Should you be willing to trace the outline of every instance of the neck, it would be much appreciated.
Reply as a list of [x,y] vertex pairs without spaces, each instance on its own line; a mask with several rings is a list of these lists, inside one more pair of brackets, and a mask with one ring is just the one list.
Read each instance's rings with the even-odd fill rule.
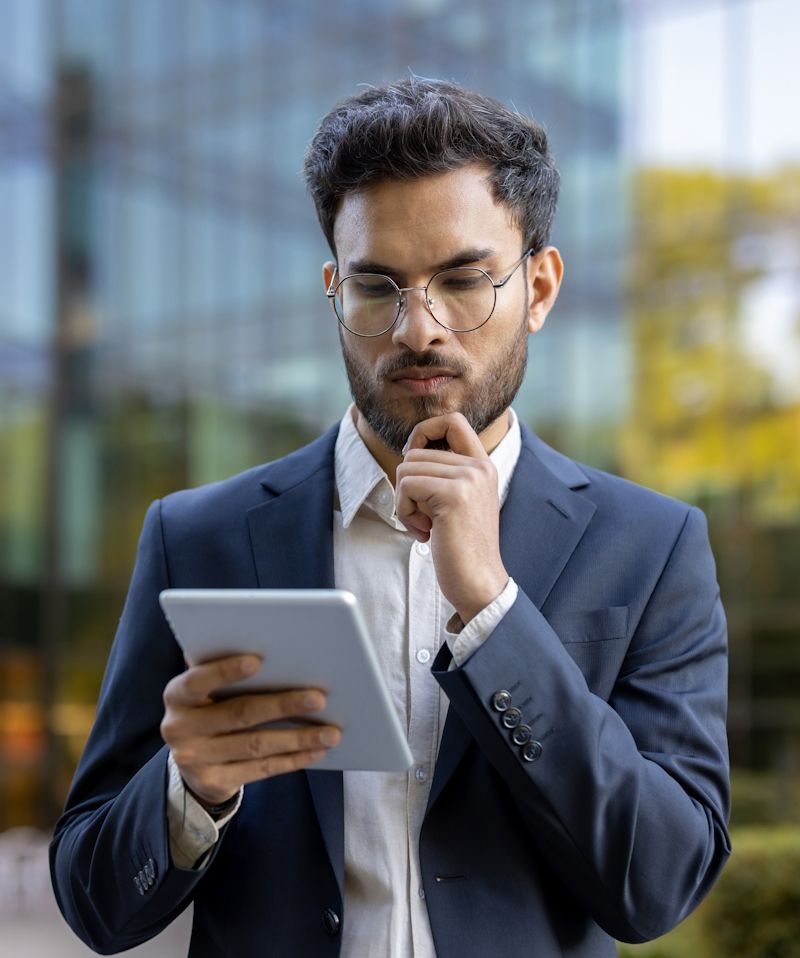
[[[396,470],[398,465],[403,462],[404,457],[388,448],[380,438],[376,435],[363,415],[354,405],[352,411],[354,423],[359,434],[373,457],[386,474],[393,486],[396,486]],[[487,454],[491,453],[505,436],[510,426],[510,416],[507,409],[478,436]]]

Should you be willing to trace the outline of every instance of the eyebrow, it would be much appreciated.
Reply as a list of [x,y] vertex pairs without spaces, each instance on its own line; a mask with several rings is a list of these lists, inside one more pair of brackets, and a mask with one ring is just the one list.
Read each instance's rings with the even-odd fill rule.
[[[496,251],[491,248],[470,248],[459,252],[454,256],[434,267],[433,274],[445,269],[456,268],[480,262],[495,255]],[[389,276],[398,275],[398,271],[389,266],[370,260],[357,260],[349,264],[348,276],[355,273],[376,273]]]

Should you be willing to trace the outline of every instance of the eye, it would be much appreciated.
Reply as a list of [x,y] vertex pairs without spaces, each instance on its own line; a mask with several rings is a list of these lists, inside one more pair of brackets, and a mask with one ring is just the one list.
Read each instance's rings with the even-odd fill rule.
[[482,288],[486,283],[486,278],[483,273],[471,270],[467,271],[459,271],[441,273],[437,278],[437,284],[448,291],[457,292],[466,292]]
[[362,275],[348,278],[348,284],[357,295],[367,298],[379,298],[396,295],[396,289],[390,281],[385,277],[372,276]]

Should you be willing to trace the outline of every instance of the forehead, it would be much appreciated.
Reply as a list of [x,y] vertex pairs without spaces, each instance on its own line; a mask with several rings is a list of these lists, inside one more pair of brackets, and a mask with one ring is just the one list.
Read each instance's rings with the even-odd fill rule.
[[494,199],[489,180],[489,170],[483,166],[469,165],[454,171],[403,181],[385,181],[344,195],[335,221],[334,234],[340,269],[347,271],[349,263],[366,260],[390,264],[399,270],[432,267],[456,255],[465,248],[493,248],[501,255],[519,246],[521,233],[508,208]]

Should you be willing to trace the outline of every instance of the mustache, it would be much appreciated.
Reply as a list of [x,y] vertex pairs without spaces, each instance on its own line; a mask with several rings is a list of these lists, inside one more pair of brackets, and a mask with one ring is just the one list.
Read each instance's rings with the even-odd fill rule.
[[410,368],[443,367],[453,370],[457,375],[465,375],[469,369],[462,363],[452,360],[441,354],[431,351],[422,354],[418,354],[408,351],[398,356],[393,357],[384,364],[380,371],[380,377],[385,378]]

